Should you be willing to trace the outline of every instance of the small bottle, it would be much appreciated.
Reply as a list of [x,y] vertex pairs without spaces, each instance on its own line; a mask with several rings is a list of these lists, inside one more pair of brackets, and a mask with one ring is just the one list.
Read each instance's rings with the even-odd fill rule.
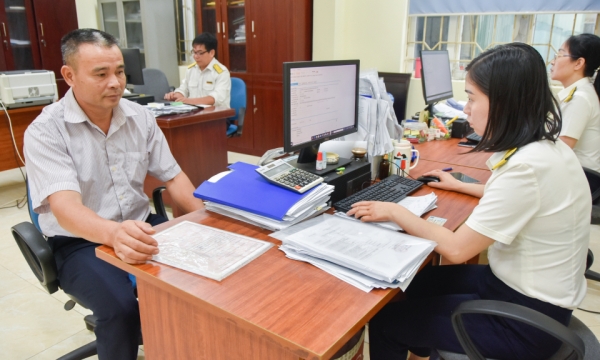
[[324,170],[323,161],[323,156],[322,152],[318,152],[317,156],[316,165],[316,170]]
[[388,159],[388,154],[385,154],[379,166],[379,177],[381,181],[389,176],[390,163]]

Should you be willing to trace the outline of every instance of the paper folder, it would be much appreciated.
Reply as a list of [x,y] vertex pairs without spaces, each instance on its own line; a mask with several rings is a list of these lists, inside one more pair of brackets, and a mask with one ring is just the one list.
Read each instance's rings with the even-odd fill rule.
[[241,162],[237,162],[229,166],[232,171],[214,183],[207,181],[203,182],[194,192],[194,196],[203,200],[217,203],[233,207],[253,213],[278,220],[282,220],[290,208],[299,201],[310,194],[316,187],[302,194],[298,193],[270,183],[254,170],[259,167],[254,165]]

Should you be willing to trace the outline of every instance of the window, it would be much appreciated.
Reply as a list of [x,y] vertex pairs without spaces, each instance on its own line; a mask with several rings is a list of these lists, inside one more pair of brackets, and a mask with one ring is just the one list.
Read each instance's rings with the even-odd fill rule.
[[487,49],[497,45],[513,42],[523,42],[531,45],[538,50],[549,66],[554,54],[569,36],[584,33],[600,33],[599,17],[597,13],[587,13],[583,14],[519,14],[432,16],[409,17],[409,28],[407,54],[404,71],[412,72],[414,68],[414,59],[418,57],[421,49],[430,50],[448,50],[450,57],[452,74],[453,78],[459,80],[464,79],[466,65],[475,57]]

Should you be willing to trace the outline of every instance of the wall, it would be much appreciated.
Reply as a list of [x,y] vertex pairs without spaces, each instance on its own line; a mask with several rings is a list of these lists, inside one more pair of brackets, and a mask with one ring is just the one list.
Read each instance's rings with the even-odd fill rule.
[[400,67],[401,55],[405,50],[405,40],[407,28],[407,16],[408,0],[379,0],[375,1],[353,0],[319,0],[314,2],[313,33],[313,60],[361,59],[361,69],[375,68],[379,71],[394,72],[399,72]]
[[76,8],[77,12],[78,24],[79,28],[88,28],[99,29],[98,17],[97,0],[76,0]]

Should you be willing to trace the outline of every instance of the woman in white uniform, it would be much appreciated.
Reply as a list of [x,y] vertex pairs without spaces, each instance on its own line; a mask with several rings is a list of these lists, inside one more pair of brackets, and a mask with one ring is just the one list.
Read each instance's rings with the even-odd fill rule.
[[[483,137],[474,151],[493,152],[487,164],[493,174],[485,185],[462,183],[443,171],[434,171],[427,174],[439,177],[441,181],[428,186],[465,193],[482,198],[465,224],[454,232],[423,220],[395,203],[375,202],[356,203],[348,213],[364,221],[394,221],[410,234],[438,242],[435,250],[452,263],[462,263],[488,248],[489,265],[466,265],[430,266],[418,273],[406,292],[406,300],[388,304],[370,321],[370,351],[372,360],[406,359],[408,349],[413,360],[427,358],[432,348],[463,353],[451,324],[451,312],[462,302],[474,299],[500,300],[522,305],[539,311],[566,325],[570,322],[571,313],[585,297],[586,287],[584,273],[589,237],[591,197],[587,181],[574,153],[564,142],[558,140],[561,123],[557,102],[552,95],[548,84],[545,64],[539,53],[528,44],[513,43],[496,47],[481,54],[469,64],[465,86],[469,101],[464,110],[472,127]],[[484,357],[498,359],[546,359],[559,349],[560,342],[543,332],[518,322],[484,315],[468,315],[464,317],[465,327]]]
[[560,138],[573,149],[582,166],[600,172],[600,77],[596,76],[595,81],[591,78],[597,73],[600,66],[600,38],[592,34],[582,34],[568,38],[555,55],[554,60],[552,61],[551,76],[553,80],[560,81],[565,88],[558,93],[563,122]]

